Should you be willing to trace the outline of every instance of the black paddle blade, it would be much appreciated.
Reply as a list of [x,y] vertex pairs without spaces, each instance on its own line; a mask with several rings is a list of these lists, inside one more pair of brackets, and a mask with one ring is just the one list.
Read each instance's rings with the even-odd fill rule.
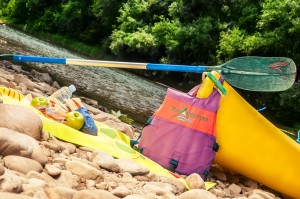
[[250,56],[244,57],[236,58],[221,65],[221,73],[225,80],[229,83],[236,87],[252,91],[260,91],[265,92],[274,91],[282,91],[287,89],[291,87],[295,81],[296,75],[297,70],[294,61],[288,58],[284,57],[263,57]]

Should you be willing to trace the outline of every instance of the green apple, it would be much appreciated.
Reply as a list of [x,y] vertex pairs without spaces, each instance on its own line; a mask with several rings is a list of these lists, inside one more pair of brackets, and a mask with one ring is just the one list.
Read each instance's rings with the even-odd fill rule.
[[70,111],[72,112],[68,112],[65,117],[66,121],[65,124],[77,130],[81,129],[84,124],[84,116],[80,113],[76,111]]
[[35,107],[38,106],[47,106],[49,105],[49,101],[48,98],[44,97],[37,97],[33,98],[30,104]]

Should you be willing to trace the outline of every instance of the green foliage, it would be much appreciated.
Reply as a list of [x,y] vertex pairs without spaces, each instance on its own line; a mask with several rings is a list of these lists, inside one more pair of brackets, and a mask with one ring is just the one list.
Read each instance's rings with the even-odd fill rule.
[[28,18],[27,14],[28,14],[24,8],[26,8],[26,1],[20,0],[11,0],[7,5],[6,10],[7,11],[5,11],[8,16],[9,17],[15,21],[15,23],[22,23],[26,22],[27,16]]
[[[240,31],[243,33],[239,34],[243,37],[243,41],[239,41],[239,43],[234,46],[231,44],[235,41],[229,38],[234,38],[237,36],[235,31],[227,31],[221,35],[220,42],[220,47],[218,50],[218,56],[222,55],[229,58],[239,53],[246,54],[260,54],[276,56],[280,55],[285,56],[294,57],[296,53],[299,53],[300,47],[299,43],[300,23],[300,0],[291,0],[287,1],[275,0],[265,0],[261,5],[261,15],[256,15],[254,18],[254,11],[258,9],[252,8],[252,12],[250,8],[252,23],[256,24],[254,28],[249,29],[241,24],[238,26]],[[223,47],[229,44],[234,48],[229,51]],[[247,40],[245,43],[244,39]]]
[[28,29],[40,31],[52,32],[55,27],[55,21],[54,23],[55,16],[55,12],[51,9],[47,9],[43,12],[45,13],[40,17],[38,21],[36,21],[29,23],[25,26],[25,29]]
[[179,43],[177,38],[181,27],[180,28],[181,25],[179,21],[175,20],[171,21],[168,19],[162,19],[162,21],[155,23],[152,28],[152,34],[156,39],[161,46],[165,46],[165,48],[167,52],[171,52],[175,49],[178,48]]
[[277,95],[273,98],[269,100],[270,108],[274,114],[274,118],[282,124],[284,124],[292,127],[296,130],[300,130],[300,120],[299,122],[300,114],[300,81],[293,86],[293,87],[288,90]]
[[209,16],[200,17],[196,17],[191,21],[185,22],[186,15],[188,8],[186,8],[182,0],[172,1],[164,1],[164,2],[157,0],[148,1],[138,0],[128,0],[122,7],[120,10],[120,16],[118,19],[119,25],[111,36],[111,49],[116,55],[123,56],[128,52],[146,55],[146,59],[153,59],[155,60],[165,58],[172,62],[188,62],[193,63],[207,61],[210,56],[210,53],[215,50],[215,45],[217,42],[214,31],[217,26]]
[[65,3],[61,5],[61,12],[55,16],[55,20],[57,24],[57,25],[61,30],[69,32],[76,31],[81,31],[83,28],[85,24],[85,20],[88,19],[88,15],[85,10],[86,5],[86,1],[80,1],[70,0]]
[[218,56],[221,57],[233,58],[244,54],[249,55],[253,54],[258,50],[262,48],[267,46],[270,42],[270,40],[265,40],[261,34],[261,33],[257,32],[249,36],[245,30],[241,30],[237,28],[232,29],[234,30],[230,30],[226,32],[221,32],[220,36],[220,40],[218,52]]
[[130,51],[138,51],[138,53],[143,54],[152,53],[156,46],[157,45],[154,37],[150,34],[145,31],[147,30],[142,29],[138,29],[137,31],[131,34],[128,34],[124,39],[125,42],[128,46]]
[[[28,30],[57,34],[61,34],[66,39],[58,38],[59,41],[73,48],[79,49],[87,54],[94,53],[99,54],[95,47],[109,55],[115,55],[115,60],[120,58],[126,61],[160,62],[162,63],[216,65],[230,59],[244,55],[290,57],[295,61],[299,72],[300,60],[300,0],[209,0],[194,0],[190,1],[176,0],[65,0],[0,0],[0,16],[15,24],[22,25]],[[198,83],[200,78],[198,74],[166,72],[152,72],[152,76],[177,83],[173,86]],[[276,101],[276,107],[290,107],[289,95],[294,95],[290,91],[279,94],[271,94]],[[279,113],[283,111],[275,108],[271,110]],[[91,44],[93,48],[86,47]],[[78,43],[68,38],[75,39]],[[295,109],[292,113],[298,113]]]
[[226,32],[221,32],[220,37],[220,41],[219,45],[218,56],[220,57],[223,55],[227,57],[234,57],[239,54],[238,53],[241,47],[240,47],[244,40],[244,39],[246,32],[237,28],[232,29],[234,30],[229,30]]
[[113,115],[119,119],[123,122],[128,124],[132,124],[134,121],[133,119],[129,118],[128,117],[126,114],[123,114],[119,111],[116,112],[112,110],[111,113]]

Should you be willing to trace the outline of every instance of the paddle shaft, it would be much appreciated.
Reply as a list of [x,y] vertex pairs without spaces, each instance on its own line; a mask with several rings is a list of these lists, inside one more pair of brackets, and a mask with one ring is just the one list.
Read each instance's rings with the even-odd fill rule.
[[13,61],[22,62],[31,62],[50,63],[55,64],[76,65],[95,66],[102,67],[119,68],[134,69],[157,70],[171,71],[184,72],[203,73],[205,71],[210,71],[214,69],[220,69],[220,67],[200,66],[183,65],[161,64],[142,63],[132,62],[120,62],[112,61],[90,60],[76,59],[56,58],[32,56],[13,55],[12,59]]
[[59,64],[72,65],[79,65],[90,66],[133,69],[140,69],[162,71],[190,72],[195,73],[202,73],[206,71],[211,71],[213,70],[219,72],[227,82],[234,86],[245,90],[266,92],[275,91],[282,91],[291,87],[295,80],[296,76],[296,66],[293,60],[283,57],[261,57],[253,56],[239,57],[217,66],[200,66],[184,65],[162,64],[128,62],[126,62],[95,60],[74,59],[42,57],[38,56],[27,56],[10,54],[8,55],[0,55],[0,59],[5,60],[12,60],[18,62],[35,62]]

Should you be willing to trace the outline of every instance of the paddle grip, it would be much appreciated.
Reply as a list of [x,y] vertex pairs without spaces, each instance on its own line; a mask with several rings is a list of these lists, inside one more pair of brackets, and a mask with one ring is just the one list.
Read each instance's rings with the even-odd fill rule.
[[44,57],[28,56],[17,55],[13,55],[13,61],[20,62],[36,62],[47,63],[62,64],[66,64],[66,59],[64,58],[54,58]]

